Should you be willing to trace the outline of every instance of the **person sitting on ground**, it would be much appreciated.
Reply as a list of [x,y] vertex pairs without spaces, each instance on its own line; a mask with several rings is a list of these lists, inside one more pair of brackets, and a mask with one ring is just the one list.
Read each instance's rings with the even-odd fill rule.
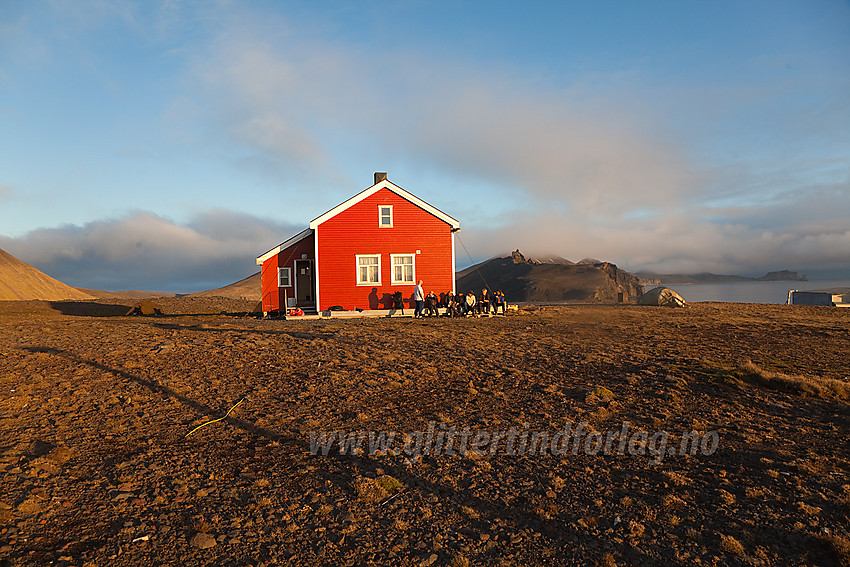
[[429,292],[425,298],[425,305],[426,315],[430,317],[437,316],[438,314],[437,307],[438,299],[435,293],[433,291]]
[[463,307],[463,315],[466,316],[470,314],[470,313],[474,314],[477,301],[474,293],[470,290],[467,294],[464,300]]
[[494,313],[499,314],[500,308],[503,315],[506,311],[505,296],[501,290],[497,290],[494,294],[493,299],[494,300],[493,311]]
[[453,317],[457,315],[456,309],[457,307],[456,297],[452,291],[447,291],[444,296],[444,305],[442,306],[446,308],[446,316]]
[[487,289],[483,288],[478,299],[478,314],[489,314],[490,308],[490,296]]
[[458,316],[462,316],[464,311],[465,296],[462,292],[458,292],[454,299],[455,304],[454,313]]

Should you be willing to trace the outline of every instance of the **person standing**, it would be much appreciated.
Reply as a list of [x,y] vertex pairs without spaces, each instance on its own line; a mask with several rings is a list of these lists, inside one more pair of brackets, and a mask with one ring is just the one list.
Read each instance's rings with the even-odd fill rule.
[[423,316],[424,302],[424,298],[423,281],[420,279],[414,289],[414,299],[415,305],[414,318],[419,318]]

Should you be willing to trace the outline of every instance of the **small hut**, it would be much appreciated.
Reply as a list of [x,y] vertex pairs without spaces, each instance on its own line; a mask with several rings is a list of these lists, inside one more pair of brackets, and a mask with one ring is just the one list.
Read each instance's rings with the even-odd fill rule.
[[678,293],[671,289],[663,287],[656,287],[644,293],[640,298],[638,302],[639,305],[650,305],[670,307],[685,307],[686,301]]

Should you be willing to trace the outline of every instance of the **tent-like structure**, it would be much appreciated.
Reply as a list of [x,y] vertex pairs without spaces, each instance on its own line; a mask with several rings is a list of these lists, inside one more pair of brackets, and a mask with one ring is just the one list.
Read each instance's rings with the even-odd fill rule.
[[686,302],[678,293],[668,288],[662,287],[656,287],[644,293],[638,301],[638,305],[651,305],[671,307],[685,307]]
[[161,307],[157,304],[149,300],[144,300],[137,303],[127,312],[126,316],[136,315],[151,316],[163,314]]

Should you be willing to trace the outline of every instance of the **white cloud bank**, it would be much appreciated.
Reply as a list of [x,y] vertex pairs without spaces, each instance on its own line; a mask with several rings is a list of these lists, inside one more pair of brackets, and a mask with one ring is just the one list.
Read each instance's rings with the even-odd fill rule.
[[[647,270],[663,273],[692,273],[708,271],[713,273],[759,276],[769,271],[787,269],[814,275],[819,278],[850,278],[850,229],[845,221],[787,226],[781,231],[757,229],[743,224],[710,222],[682,216],[636,221],[627,226],[591,226],[580,221],[573,223],[556,214],[543,214],[494,230],[463,231],[461,235],[470,251],[488,250],[487,254],[499,254],[517,248],[532,255],[542,255],[554,252],[573,260],[590,257],[611,261],[630,271]],[[850,206],[846,199],[843,206]]]
[[[850,275],[834,268],[850,266],[850,229],[839,211],[850,210],[850,193],[846,192],[812,203],[790,201],[764,209],[738,210],[735,214],[749,221],[740,223],[699,220],[683,216],[650,217],[634,220],[627,226],[618,224],[617,219],[602,225],[589,224],[571,214],[541,213],[519,218],[498,229],[466,228],[458,235],[477,260],[518,248],[529,254],[559,253],[573,260],[588,256],[615,262],[627,270],[645,269],[682,273],[708,271],[756,276],[772,270],[787,269],[845,278]],[[183,225],[149,212],[138,211],[117,219],[39,229],[17,238],[0,237],[1,248],[70,285],[107,290],[140,289],[186,293],[219,287],[238,280],[258,270],[253,259],[305,227],[280,224],[254,215],[218,210],[202,213]],[[800,223],[790,223],[782,232],[753,228],[758,222],[758,215],[792,215],[796,210]],[[825,207],[837,211],[832,222],[813,221],[807,212]],[[458,269],[471,263],[458,246]]]
[[0,248],[70,285],[96,289],[115,290],[138,289],[186,293],[219,287],[231,283],[258,271],[254,258],[304,228],[283,225],[258,217],[218,210],[199,215],[186,224],[179,224],[149,212],[139,211],[118,219],[92,222],[80,226],[70,225],[35,230],[19,238],[0,237]]

